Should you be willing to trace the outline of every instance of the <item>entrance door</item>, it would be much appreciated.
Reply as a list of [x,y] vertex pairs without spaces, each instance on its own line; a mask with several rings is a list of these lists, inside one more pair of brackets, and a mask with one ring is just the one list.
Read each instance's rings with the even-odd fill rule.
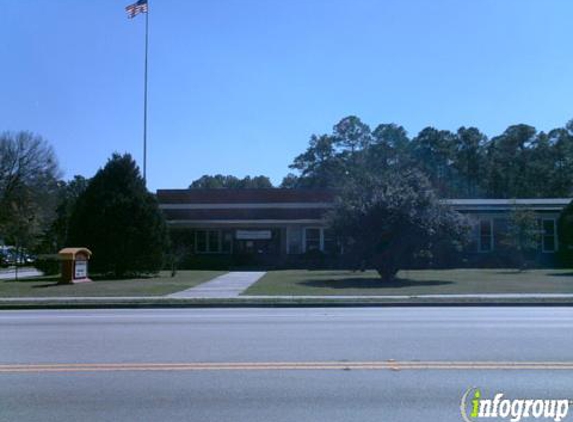
[[235,234],[234,249],[233,247],[234,253],[245,255],[265,256],[266,255],[280,255],[280,230],[274,229],[269,229],[267,230],[236,230]]

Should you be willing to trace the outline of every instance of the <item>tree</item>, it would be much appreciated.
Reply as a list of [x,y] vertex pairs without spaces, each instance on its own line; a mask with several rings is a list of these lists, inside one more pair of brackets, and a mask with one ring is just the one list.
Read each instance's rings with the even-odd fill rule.
[[221,189],[225,188],[234,189],[251,189],[274,188],[269,178],[263,175],[251,177],[247,176],[242,179],[237,178],[236,176],[218,174],[213,176],[209,175],[204,175],[200,178],[192,182],[189,188],[192,189]]
[[450,244],[459,246],[468,239],[469,225],[464,217],[438,201],[425,177],[415,170],[401,173],[391,172],[382,176],[370,174],[351,181],[343,190],[329,218],[331,226],[342,239],[346,239],[347,249],[357,262],[363,261],[377,269],[383,281],[392,281],[400,268],[407,265],[417,256],[431,254],[436,244]]
[[9,243],[15,244],[18,250],[34,247],[43,233],[48,228],[52,221],[57,200],[57,189],[60,172],[55,154],[51,146],[41,137],[28,132],[5,132],[0,135],[0,238]]
[[501,243],[511,252],[516,268],[521,269],[525,268],[528,256],[537,249],[540,239],[540,229],[536,213],[530,210],[514,207],[509,215],[507,230]]
[[431,127],[424,128],[414,139],[410,140],[404,128],[392,123],[378,125],[373,131],[356,116],[347,116],[335,125],[330,134],[312,135],[305,152],[297,156],[289,167],[296,173],[284,180],[284,186],[303,188],[341,188],[349,177],[355,177],[362,173],[377,173],[393,170],[416,168],[426,175],[438,195],[445,198],[467,198],[486,197],[493,198],[564,197],[573,195],[573,179],[569,176],[573,171],[573,119],[564,127],[538,133],[534,127],[523,124],[510,126],[500,135],[490,140],[475,127],[460,127],[456,133]]
[[434,189],[443,197],[455,197],[452,181],[457,179],[457,175],[454,168],[455,148],[455,136],[451,131],[438,130],[432,127],[427,127],[420,132],[412,141],[411,147],[412,155],[415,161],[416,167],[426,175]]
[[[551,177],[544,176],[542,180],[551,184],[548,188],[551,194],[556,197],[570,197],[573,193],[573,181],[571,177],[573,173],[573,131],[561,128],[552,130],[548,134],[548,140],[551,150],[550,164],[553,169],[551,173]],[[567,125],[573,128],[573,120]]]
[[291,189],[298,188],[299,181],[299,177],[292,173],[288,173],[283,179],[280,185],[280,188],[287,189]]
[[535,196],[531,188],[528,161],[528,151],[534,144],[537,133],[535,127],[521,124],[508,127],[503,134],[492,139],[486,147],[486,183],[488,196],[495,198],[525,198]]
[[273,188],[272,182],[270,180],[267,176],[260,175],[252,177],[248,176],[242,179],[241,188],[258,189],[266,189]]
[[555,148],[551,147],[549,135],[543,132],[538,132],[535,137],[529,148],[524,151],[526,164],[525,173],[522,177],[526,180],[528,193],[528,197],[552,197],[559,196],[559,184],[558,175],[556,170],[557,160]]
[[573,200],[561,212],[558,222],[559,255],[562,263],[569,267],[573,267]]
[[346,172],[345,160],[341,156],[341,154],[336,151],[335,140],[333,136],[325,135],[318,136],[312,135],[309,142],[309,146],[305,152],[297,156],[289,167],[300,172],[300,176],[297,181],[297,187],[306,188],[325,188],[338,186],[343,179]]
[[404,168],[412,163],[410,152],[410,140],[405,129],[401,126],[390,124],[379,124],[372,133],[372,142],[368,156],[369,167],[387,168],[388,167],[400,167]]
[[64,247],[68,244],[69,227],[71,216],[78,199],[88,187],[89,180],[82,176],[76,175],[73,179],[67,182],[59,182],[58,203],[55,213],[55,217],[49,229],[45,235],[42,244],[42,252],[49,253],[53,253]]
[[457,176],[456,180],[451,183],[455,185],[452,190],[456,193],[451,197],[474,198],[483,195],[482,189],[480,189],[480,182],[484,166],[484,153],[483,148],[488,138],[475,127],[460,127],[457,132],[455,138],[455,147],[453,167]]
[[349,116],[340,120],[333,128],[333,137],[335,145],[342,150],[348,150],[352,153],[357,151],[366,149],[370,144],[372,140],[370,127],[364,123],[356,116]]
[[144,181],[135,162],[129,154],[121,155],[114,153],[104,168],[100,169],[77,200],[70,219],[69,230],[69,246],[85,246],[92,250],[93,254],[91,265],[93,272],[111,273],[118,277],[132,274],[157,272],[163,264],[163,254],[168,245],[166,224],[155,197],[147,191]]

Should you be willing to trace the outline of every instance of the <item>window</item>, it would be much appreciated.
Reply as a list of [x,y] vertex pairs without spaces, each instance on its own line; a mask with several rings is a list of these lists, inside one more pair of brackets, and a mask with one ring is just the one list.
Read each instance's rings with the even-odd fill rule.
[[337,252],[338,247],[334,231],[329,229],[324,229],[323,232],[323,250],[328,254],[333,254]]
[[214,230],[210,230],[208,233],[208,251],[211,253],[216,253],[220,252],[221,248],[220,235],[220,231]]
[[231,253],[232,249],[232,244],[233,236],[232,232],[228,231],[224,231],[222,234],[222,252],[225,253]]
[[307,252],[315,250],[322,250],[321,245],[321,228],[306,228],[305,231],[305,251]]
[[303,229],[295,226],[296,227],[287,227],[286,233],[287,245],[287,254],[300,254],[303,248],[302,242],[303,234]]
[[195,236],[196,252],[199,253],[206,253],[207,251],[207,232],[204,230],[199,230],[195,232]]
[[480,219],[479,226],[479,252],[489,252],[493,251],[493,219]]
[[555,252],[557,248],[556,241],[556,228],[555,219],[542,219],[542,252]]
[[221,230],[197,230],[195,233],[195,241],[196,249],[195,249],[197,253],[219,253],[222,251]]
[[334,231],[323,228],[306,228],[304,231],[304,251],[306,252],[314,250],[318,250],[331,255],[340,251],[340,246],[337,241]]

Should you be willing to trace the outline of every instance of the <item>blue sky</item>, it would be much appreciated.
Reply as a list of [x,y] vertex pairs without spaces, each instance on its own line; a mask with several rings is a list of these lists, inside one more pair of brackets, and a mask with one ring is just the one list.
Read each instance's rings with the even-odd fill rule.
[[[513,123],[528,123],[543,131],[564,125],[573,115],[573,2],[566,0],[150,0],[148,188],[183,188],[203,174],[266,175],[279,184],[293,158],[306,148],[311,133],[329,133],[333,125],[344,116],[355,114],[371,125],[393,122],[403,125],[412,136],[427,125],[453,130],[461,126],[476,126],[492,137]],[[90,178],[114,151],[131,153],[142,163],[142,124],[144,15],[128,21],[124,9],[130,0],[0,0],[0,56],[2,60],[0,84],[0,130],[30,130],[45,137],[54,146],[67,179],[78,173]]]

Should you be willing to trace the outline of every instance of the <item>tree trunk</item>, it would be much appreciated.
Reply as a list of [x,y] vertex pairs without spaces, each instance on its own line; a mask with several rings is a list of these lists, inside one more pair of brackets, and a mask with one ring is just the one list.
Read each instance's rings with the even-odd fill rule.
[[[395,259],[395,255],[388,253],[378,254],[373,260],[374,267],[380,276],[383,283],[391,282],[395,279],[396,275],[399,270],[399,266],[397,260]],[[396,254],[403,253],[397,248],[393,248]]]
[[19,263],[20,254],[19,249],[20,251],[20,246],[18,245],[16,246],[15,259],[15,281],[19,281],[19,269],[18,265]]
[[377,266],[376,269],[381,278],[384,283],[390,282],[394,280],[398,271],[399,270],[391,266]]

